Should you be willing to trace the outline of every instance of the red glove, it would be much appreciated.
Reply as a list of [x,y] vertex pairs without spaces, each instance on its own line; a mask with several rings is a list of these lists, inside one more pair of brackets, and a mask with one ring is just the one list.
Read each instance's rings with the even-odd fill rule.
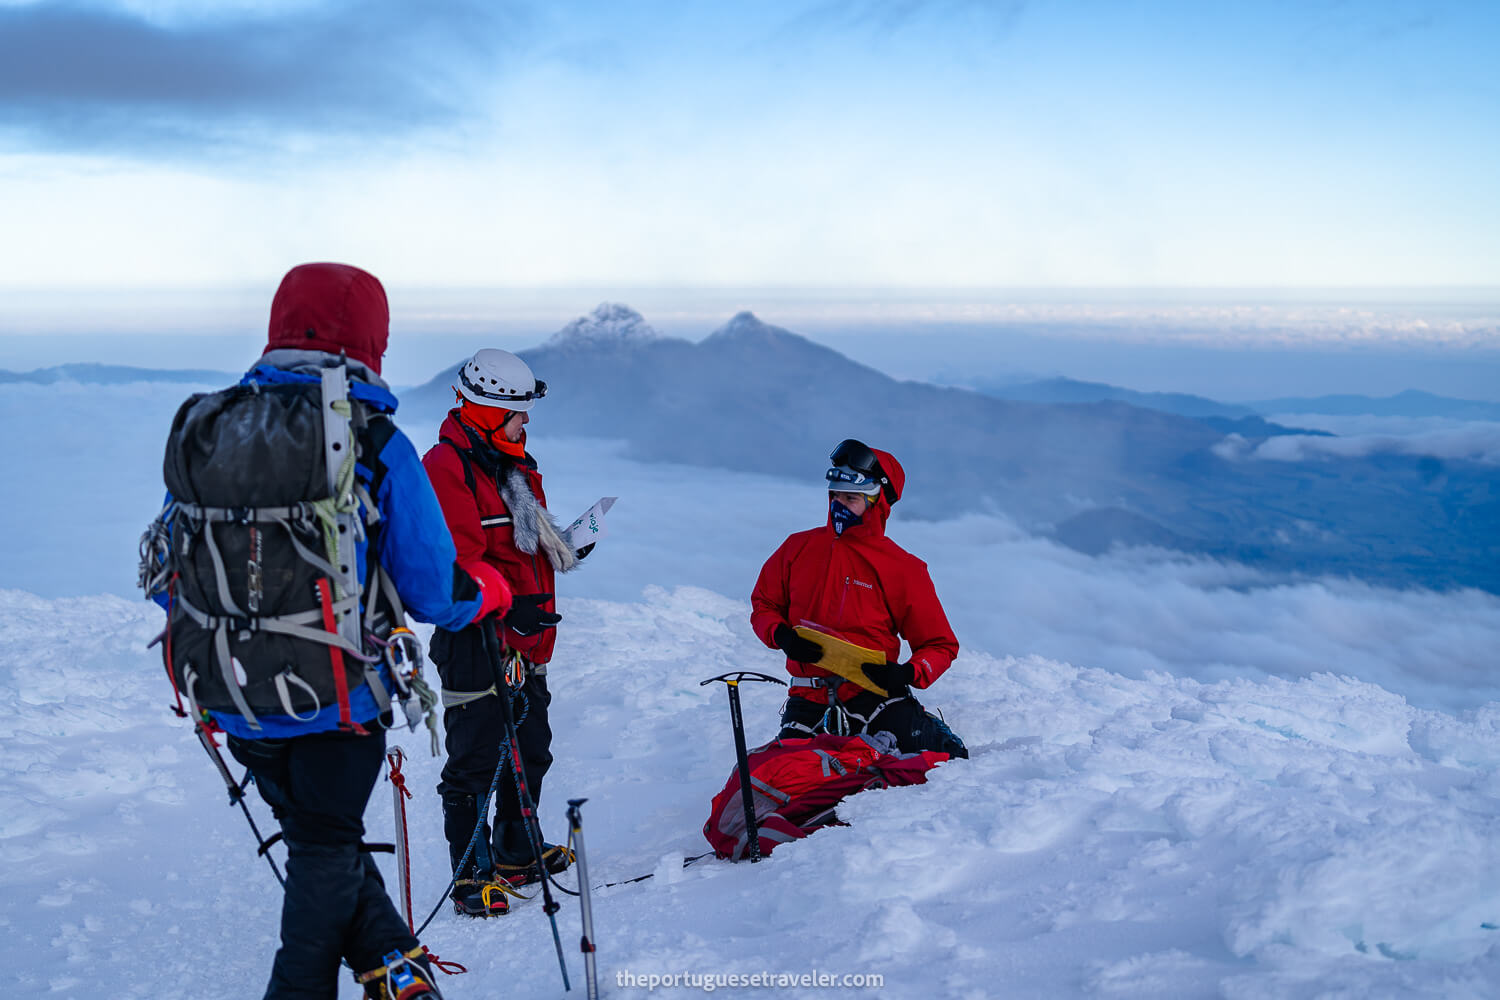
[[481,605],[472,622],[477,622],[492,614],[504,615],[510,609],[512,602],[512,591],[498,570],[487,562],[477,561],[465,567],[481,591]]

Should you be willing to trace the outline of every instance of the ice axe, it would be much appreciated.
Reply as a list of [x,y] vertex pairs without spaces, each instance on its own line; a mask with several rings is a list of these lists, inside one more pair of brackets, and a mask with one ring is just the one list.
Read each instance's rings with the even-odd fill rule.
[[786,682],[778,678],[751,671],[735,671],[700,681],[700,687],[718,681],[725,682],[728,691],[737,757],[739,778],[746,823],[747,845],[751,862],[755,863],[761,860],[758,838],[758,825],[755,812],[748,763],[748,757],[738,687],[741,682],[745,680],[774,683],[785,686]]

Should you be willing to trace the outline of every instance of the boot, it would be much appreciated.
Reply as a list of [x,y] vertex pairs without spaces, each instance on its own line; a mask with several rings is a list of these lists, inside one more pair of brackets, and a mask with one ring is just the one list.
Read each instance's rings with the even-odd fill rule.
[[483,918],[506,915],[509,911],[508,895],[512,891],[509,885],[491,876],[480,879],[462,879],[457,881],[451,894],[456,914],[464,916]]
[[511,866],[521,866],[533,861],[528,822],[520,819],[501,819],[497,817],[491,840],[491,854],[493,863]]
[[[480,820],[477,799],[471,795],[450,793],[443,796],[444,833],[450,849],[450,864],[458,880],[489,878],[493,862],[490,852],[490,831],[486,825],[475,840],[473,851],[469,852],[469,843]],[[469,859],[463,870],[458,870],[467,852]]]
[[425,950],[419,945],[417,949],[404,955],[397,951],[392,951],[384,957],[385,966],[355,976],[356,981],[363,986],[368,1000],[441,1000],[441,996],[434,983]]
[[[472,917],[502,916],[509,912],[508,884],[500,884],[494,876],[490,832],[487,826],[481,829],[471,852],[469,842],[479,821],[478,802],[474,796],[454,793],[443,796],[444,830],[450,852],[450,863],[454,871],[455,883],[450,896],[457,914]],[[469,860],[461,865],[467,853]]]
[[[497,820],[492,845],[493,867],[495,878],[513,886],[523,886],[539,880],[526,820]],[[568,848],[544,842],[542,855],[547,872],[553,874],[565,871],[573,862],[573,852]]]
[[[525,863],[513,865],[497,863],[494,867],[495,878],[513,886],[524,886],[539,881],[535,860],[529,860]],[[569,847],[543,842],[543,860],[548,874],[556,874],[567,870],[575,859],[573,851]]]

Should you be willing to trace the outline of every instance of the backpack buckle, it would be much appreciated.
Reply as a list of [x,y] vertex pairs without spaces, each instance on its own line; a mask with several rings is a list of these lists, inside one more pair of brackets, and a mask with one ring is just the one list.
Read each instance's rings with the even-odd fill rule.
[[250,525],[252,521],[253,508],[249,507],[235,507],[230,509],[230,516],[234,523],[244,526]]

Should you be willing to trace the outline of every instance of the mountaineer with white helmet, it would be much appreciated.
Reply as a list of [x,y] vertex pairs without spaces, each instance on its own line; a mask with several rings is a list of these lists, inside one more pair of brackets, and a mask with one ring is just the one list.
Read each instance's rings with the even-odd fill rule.
[[[454,386],[457,403],[441,426],[439,443],[422,458],[453,537],[460,563],[482,562],[500,571],[515,596],[501,636],[507,662],[517,673],[506,696],[519,723],[517,741],[527,787],[534,802],[551,761],[546,670],[555,642],[554,574],[572,569],[587,551],[576,552],[564,541],[547,510],[540,469],[526,448],[529,411],[548,390],[520,357],[500,349],[481,349],[459,369]],[[513,778],[502,776],[497,794],[493,831],[479,811],[499,761],[499,746],[505,735],[503,708],[495,691],[495,676],[480,624],[456,630],[436,629],[429,650],[442,678],[447,759],[438,788],[443,804],[444,828],[456,881],[453,897],[457,912],[477,917],[507,913],[506,889],[538,879],[527,823]],[[547,870],[562,871],[572,860],[567,848],[543,844]]]

